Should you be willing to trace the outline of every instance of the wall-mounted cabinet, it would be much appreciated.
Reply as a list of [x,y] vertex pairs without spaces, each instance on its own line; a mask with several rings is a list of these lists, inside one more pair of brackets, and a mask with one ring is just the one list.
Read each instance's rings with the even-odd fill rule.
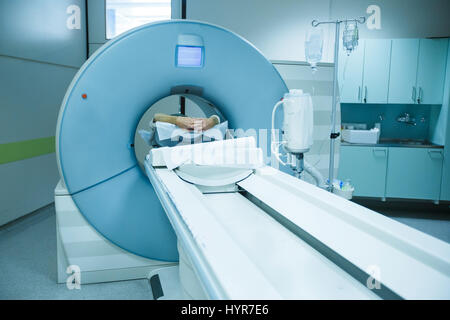
[[420,41],[417,77],[417,103],[428,104],[442,104],[444,86],[447,54],[448,39],[421,39]]
[[367,39],[360,42],[359,47],[348,56],[343,50],[339,54],[339,86],[341,90],[340,94],[342,103],[385,103],[408,104],[442,104],[448,43],[448,39],[395,39],[391,40],[383,39]]
[[341,92],[341,103],[387,103],[388,95],[389,66],[390,60],[391,40],[368,40],[360,41],[359,47],[355,51],[348,55],[341,49],[339,60],[339,81]]
[[415,103],[417,95],[416,84],[417,70],[417,66],[419,51],[419,39],[397,39],[392,40],[391,63],[390,70],[388,103],[405,104],[410,104]]
[[392,39],[392,45],[391,64],[389,82],[389,103],[414,104],[441,104],[442,100],[445,75],[446,62],[448,39]]
[[388,99],[389,68],[390,62],[391,44],[391,40],[366,40],[365,42],[363,75],[362,92],[362,103],[387,103]]
[[355,188],[354,196],[373,197],[382,198],[386,197],[410,199],[439,200],[443,159],[443,149],[435,148],[382,147],[358,146],[341,146],[340,164],[338,177],[343,180],[350,179]]
[[340,92],[340,97],[341,103],[361,103],[361,98],[362,82],[364,58],[364,40],[360,40],[359,46],[349,55],[343,50],[339,50],[338,76],[338,80]]

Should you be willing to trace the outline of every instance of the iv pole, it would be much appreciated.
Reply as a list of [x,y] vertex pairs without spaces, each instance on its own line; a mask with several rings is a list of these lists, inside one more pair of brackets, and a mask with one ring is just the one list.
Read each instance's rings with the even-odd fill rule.
[[338,60],[339,46],[340,24],[342,23],[353,22],[361,24],[365,23],[366,19],[365,17],[361,17],[358,19],[350,19],[330,21],[324,21],[320,22],[316,20],[311,21],[312,26],[316,27],[322,24],[335,24],[335,38],[334,61],[334,66],[332,100],[332,114],[331,121],[332,125],[330,137],[330,149],[329,172],[329,176],[327,190],[331,192],[333,191],[334,169],[334,153],[335,149],[334,140],[339,137],[340,133],[336,131],[335,125],[336,117],[336,112],[338,84]]

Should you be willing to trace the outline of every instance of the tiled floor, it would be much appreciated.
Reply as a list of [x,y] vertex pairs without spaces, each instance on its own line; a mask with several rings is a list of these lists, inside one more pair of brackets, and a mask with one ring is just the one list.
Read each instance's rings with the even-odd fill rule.
[[[82,285],[81,290],[70,290],[63,284],[56,284],[56,253],[55,212],[52,204],[26,217],[6,226],[0,227],[0,299],[152,299],[152,293],[146,280],[123,281],[110,283]],[[444,212],[424,209],[418,210],[412,210],[401,207],[394,208],[387,206],[370,206],[376,211],[440,239],[450,243],[450,212]]]

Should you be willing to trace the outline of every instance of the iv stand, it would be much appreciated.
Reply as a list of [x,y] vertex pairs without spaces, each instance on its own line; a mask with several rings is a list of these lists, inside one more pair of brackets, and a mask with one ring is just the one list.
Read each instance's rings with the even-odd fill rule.
[[334,140],[339,137],[340,133],[336,131],[335,125],[336,117],[336,112],[338,84],[338,60],[339,46],[340,24],[348,22],[353,22],[363,24],[366,20],[365,16],[358,19],[350,19],[330,21],[326,21],[320,22],[314,19],[311,24],[314,28],[322,24],[335,24],[335,38],[334,61],[333,86],[332,101],[332,112],[331,123],[332,125],[330,137],[330,149],[329,172],[329,177],[328,181],[327,190],[331,192],[333,191],[334,169],[334,155],[335,149]]

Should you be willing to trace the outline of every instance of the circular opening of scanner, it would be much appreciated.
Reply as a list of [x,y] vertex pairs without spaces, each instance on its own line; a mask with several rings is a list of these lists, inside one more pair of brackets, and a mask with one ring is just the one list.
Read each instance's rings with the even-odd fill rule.
[[[139,166],[144,173],[144,163],[145,157],[153,147],[166,146],[162,144],[153,122],[154,114],[161,113],[169,115],[183,116],[197,118],[208,118],[214,115],[218,116],[221,123],[226,120],[217,107],[207,100],[196,95],[190,94],[173,94],[159,100],[148,108],[140,120],[136,129],[134,140],[134,150]],[[180,141],[171,141],[173,145],[177,145]]]

